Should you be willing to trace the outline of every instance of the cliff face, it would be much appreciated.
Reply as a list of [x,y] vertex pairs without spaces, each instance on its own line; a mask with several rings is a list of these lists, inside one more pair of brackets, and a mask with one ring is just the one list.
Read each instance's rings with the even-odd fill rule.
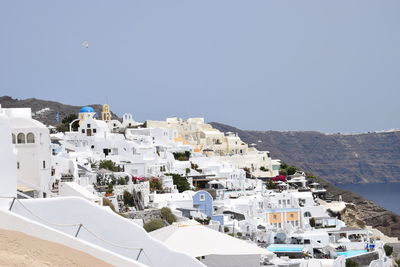
[[245,131],[229,126],[217,123],[210,123],[216,128],[222,131],[238,132],[239,136],[247,143],[256,143],[259,150],[266,150],[270,151],[273,158],[279,158],[285,162],[298,167],[308,172],[314,173],[333,183],[375,183],[400,182],[400,132],[373,133],[349,135],[334,134],[328,135],[317,132],[289,132],[267,131]]
[[379,230],[383,233],[388,236],[400,238],[400,216],[392,212],[387,210],[355,193],[336,187],[323,179],[318,178],[318,182],[326,188],[329,195],[335,199],[338,199],[340,194],[344,202],[353,203],[346,206],[346,211],[341,215],[341,219],[345,221],[347,225],[351,226],[360,227],[367,225],[371,226]]

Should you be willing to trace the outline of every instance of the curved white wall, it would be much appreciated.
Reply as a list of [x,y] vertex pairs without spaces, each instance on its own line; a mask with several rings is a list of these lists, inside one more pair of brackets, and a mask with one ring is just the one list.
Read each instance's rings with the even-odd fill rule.
[[0,229],[11,230],[21,232],[34,237],[64,245],[71,248],[84,252],[112,265],[122,267],[142,267],[146,266],[137,262],[89,243],[85,241],[73,237],[35,222],[14,213],[6,211],[0,211]]
[[[199,266],[205,266],[197,260],[184,254],[170,250],[165,245],[149,236],[146,231],[134,223],[114,213],[108,208],[98,206],[86,200],[76,197],[52,198],[50,199],[35,199],[23,200],[22,203],[34,213],[42,217],[51,222],[66,224],[82,223],[93,232],[109,242],[115,243],[123,246],[143,248],[145,253],[150,260],[142,253],[138,261],[150,266],[172,266],[176,267]],[[108,244],[98,239],[82,228],[79,234],[79,238],[129,258],[136,259],[139,251],[116,247]],[[12,211],[34,220],[74,236],[78,227],[56,227],[33,216],[28,212],[17,202],[12,209]]]

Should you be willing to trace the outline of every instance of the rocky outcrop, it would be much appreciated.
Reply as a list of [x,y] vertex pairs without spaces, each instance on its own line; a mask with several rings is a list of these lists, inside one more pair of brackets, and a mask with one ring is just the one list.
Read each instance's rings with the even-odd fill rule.
[[346,209],[338,216],[350,226],[359,227],[363,228],[364,225],[368,225],[379,230],[387,236],[400,238],[400,216],[392,212],[387,210],[380,206],[352,192],[336,187],[324,179],[318,178],[318,182],[324,186],[327,189],[329,197],[337,200],[341,195],[342,200],[351,204],[346,205]]

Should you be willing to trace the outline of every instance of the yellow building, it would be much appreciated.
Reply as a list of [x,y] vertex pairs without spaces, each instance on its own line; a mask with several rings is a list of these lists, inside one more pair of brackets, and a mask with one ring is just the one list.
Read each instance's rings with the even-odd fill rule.
[[112,118],[109,105],[108,104],[104,104],[102,108],[102,120],[105,121],[110,121]]
[[281,229],[290,224],[290,225],[295,226],[300,226],[300,209],[292,208],[288,208],[290,209],[275,209],[267,210],[266,215],[266,222],[275,228]]

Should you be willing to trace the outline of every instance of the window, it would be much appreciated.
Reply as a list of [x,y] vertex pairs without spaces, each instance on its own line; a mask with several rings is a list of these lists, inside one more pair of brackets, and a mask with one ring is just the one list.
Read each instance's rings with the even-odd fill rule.
[[278,201],[279,205],[283,202],[281,200]]
[[81,132],[84,133],[85,133],[85,129],[82,129]]
[[16,143],[17,137],[16,139],[15,134],[11,134],[12,142],[14,145]]
[[93,129],[93,133],[96,133],[97,132],[96,129]]
[[91,128],[91,124],[87,124],[87,128]]
[[287,202],[288,206],[290,204],[290,200],[288,198]]
[[43,168],[43,169],[46,168],[46,162],[44,161],[42,162]]
[[25,134],[21,133],[20,132],[17,136],[17,143],[20,144],[24,144],[25,142]]
[[17,162],[17,169],[20,169],[20,162]]
[[200,194],[199,199],[200,197],[200,201],[205,201],[205,194]]
[[277,215],[273,215],[273,219],[277,219]]
[[290,217],[293,218],[294,218],[294,214],[290,214]]
[[31,133],[28,133],[26,137],[27,141],[27,143],[35,143],[35,138],[34,134],[30,132]]
[[307,211],[304,213],[304,217],[311,217],[311,213]]

